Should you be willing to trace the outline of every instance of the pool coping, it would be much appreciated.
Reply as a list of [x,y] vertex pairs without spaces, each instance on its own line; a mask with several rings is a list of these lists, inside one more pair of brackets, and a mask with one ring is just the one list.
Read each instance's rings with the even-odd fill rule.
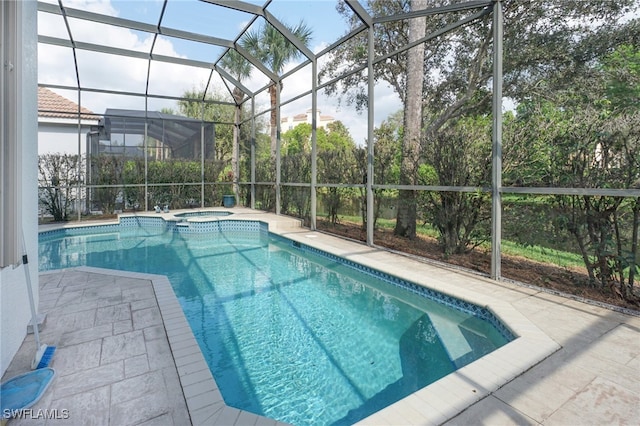
[[[466,286],[449,285],[446,278],[452,274],[462,275],[472,284],[495,284],[496,282],[471,274],[425,263],[378,248],[302,228],[298,219],[245,209],[238,209],[239,215],[206,217],[206,220],[257,220],[267,223],[271,233],[350,260],[380,271],[488,309],[504,322],[518,338],[474,362],[361,420],[359,424],[441,424],[452,418],[476,402],[486,397],[548,357],[562,347],[509,303],[470,289]],[[151,280],[191,419],[192,425],[235,424],[284,424],[274,420],[226,405],[167,277],[162,275],[129,272],[91,267],[79,267],[74,269]],[[114,220],[104,222],[81,223],[57,228],[113,224]],[[142,213],[136,215],[158,217],[166,214]],[[423,284],[426,277],[429,285]]]

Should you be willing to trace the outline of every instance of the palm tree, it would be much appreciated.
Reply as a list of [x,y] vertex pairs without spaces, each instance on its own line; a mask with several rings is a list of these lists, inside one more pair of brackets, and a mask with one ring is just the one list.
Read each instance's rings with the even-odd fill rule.
[[[242,83],[243,80],[250,77],[252,68],[248,60],[241,55],[235,49],[231,49],[220,59],[220,64],[230,75],[236,79],[238,83]],[[244,98],[244,94],[240,88],[236,87],[233,90],[232,95],[236,103],[239,104]]]
[[[238,87],[234,87],[232,93],[235,103],[235,124],[233,128],[232,172],[233,174],[233,193],[237,195],[239,191],[237,182],[239,181],[239,170],[238,166],[239,160],[239,124],[241,120],[242,110],[241,103],[245,96],[244,92]],[[231,49],[221,58],[220,65],[224,68],[241,84],[244,79],[250,77],[251,73],[251,64],[241,55],[235,49]]]
[[[240,42],[242,46],[276,74],[280,75],[288,62],[296,58],[300,55],[300,51],[281,33],[276,28],[269,24],[266,24],[256,30],[248,32],[241,38]],[[277,124],[276,117],[276,87],[274,83],[269,89],[271,108],[270,122],[271,126],[271,157],[275,159],[276,151],[276,128]],[[290,27],[285,24],[286,28],[307,47],[311,39],[312,30],[302,21],[294,27]],[[282,89],[282,83],[279,81],[280,89]]]

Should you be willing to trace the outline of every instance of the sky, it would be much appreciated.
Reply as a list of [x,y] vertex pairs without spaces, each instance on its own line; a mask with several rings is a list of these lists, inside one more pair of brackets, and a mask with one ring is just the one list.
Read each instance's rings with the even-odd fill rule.
[[[193,0],[169,0],[163,16],[162,26],[232,40],[246,27],[253,15],[231,9]],[[78,73],[81,87],[145,93],[148,68],[147,60],[81,50],[77,50]],[[336,2],[332,0],[273,0],[267,11],[287,25],[295,25],[302,19],[313,31],[310,47],[312,51],[319,52],[347,32],[346,22],[335,10]],[[148,53],[153,41],[153,34],[70,18],[69,24],[72,37],[76,41]],[[149,94],[180,96],[188,90],[205,88],[210,73],[199,68],[153,61],[149,73]],[[157,25],[164,1],[160,0],[62,0],[66,7]],[[39,48],[39,84],[77,85],[72,49],[40,43]],[[159,35],[153,50],[154,54],[191,59],[212,63],[224,52],[223,48]],[[344,123],[358,144],[365,143],[367,118],[366,112],[358,113],[343,100],[319,93],[318,108],[323,115],[330,115]],[[101,115],[108,108],[145,109],[144,98],[118,95],[82,92],[81,106]],[[375,90],[375,125],[401,108],[400,99],[387,84],[379,84]],[[38,31],[40,35],[68,39],[69,35],[61,16],[38,11]],[[309,65],[284,81],[282,100],[290,99],[311,88],[311,70]],[[311,108],[311,97],[307,96],[282,108],[282,116],[300,114]],[[268,84],[268,79],[256,71],[244,84],[253,91]],[[166,108],[177,109],[176,101],[149,98],[148,110]],[[268,109],[269,102],[266,96],[257,97],[258,111]],[[77,92],[53,89],[58,93],[76,102],[78,98]],[[226,90],[216,74],[211,83],[213,90]],[[248,4],[263,5],[264,1],[248,0]],[[300,63],[292,62],[286,68],[291,69]],[[44,0],[56,4],[58,0]]]

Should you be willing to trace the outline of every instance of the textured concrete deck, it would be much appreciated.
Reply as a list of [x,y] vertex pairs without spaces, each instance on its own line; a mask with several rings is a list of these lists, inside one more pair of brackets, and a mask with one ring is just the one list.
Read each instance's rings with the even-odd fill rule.
[[[189,423],[189,414],[161,316],[152,282],[147,279],[97,273],[81,270],[67,270],[40,274],[40,312],[48,314],[40,336],[41,343],[58,346],[50,366],[56,370],[56,376],[43,398],[32,408],[33,412],[23,419],[11,420],[11,425],[71,424],[76,425],[104,425],[151,424],[180,425]],[[35,349],[34,336],[29,334],[5,374],[5,379],[28,370]],[[36,417],[39,409],[58,410],[57,419],[46,420]]]
[[[298,241],[490,308],[497,314],[521,337],[510,344],[363,420],[362,424],[496,424],[568,425],[579,424],[640,424],[640,318],[525,287],[496,282],[300,228],[280,217],[237,209],[237,219],[253,218],[269,222],[271,230]],[[225,405],[168,282],[165,277],[85,268],[41,274],[40,311],[49,313],[42,335],[42,342],[59,345],[52,363],[57,372],[54,383],[34,409],[69,409],[69,419],[50,420],[45,424],[159,424],[277,424],[273,421]],[[29,335],[2,380],[25,371],[33,355],[33,337]],[[40,421],[14,420],[11,424],[44,424]]]

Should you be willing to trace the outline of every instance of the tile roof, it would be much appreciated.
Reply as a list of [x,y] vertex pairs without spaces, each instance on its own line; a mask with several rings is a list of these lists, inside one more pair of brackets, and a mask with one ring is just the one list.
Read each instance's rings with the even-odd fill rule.
[[[38,87],[38,116],[41,117],[60,118],[77,119],[78,105],[72,101],[44,87]],[[81,109],[81,119],[98,120],[98,117],[91,111],[83,107]]]

